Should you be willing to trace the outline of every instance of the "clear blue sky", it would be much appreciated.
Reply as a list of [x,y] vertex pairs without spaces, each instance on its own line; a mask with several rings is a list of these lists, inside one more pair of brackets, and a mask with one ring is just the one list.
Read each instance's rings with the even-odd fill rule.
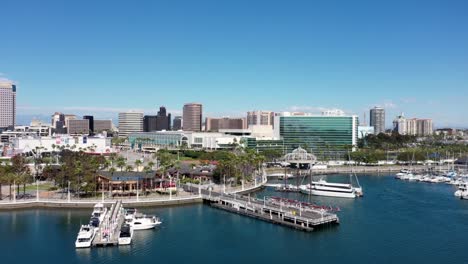
[[11,79],[18,83],[18,114],[48,115],[55,111],[102,116],[114,115],[118,110],[141,109],[153,114],[159,105],[165,105],[171,110],[180,112],[183,103],[195,101],[203,103],[207,114],[214,116],[227,115],[234,116],[244,114],[247,110],[260,109],[277,111],[290,110],[306,110],[317,111],[322,108],[338,108],[361,115],[372,106],[379,105],[387,108],[387,124],[402,110],[409,117],[432,117],[436,125],[468,126],[468,1],[395,0],[391,1],[360,0],[286,1],[221,1],[217,0],[181,1],[96,1],[2,0],[0,4],[1,16],[0,33],[0,77]]

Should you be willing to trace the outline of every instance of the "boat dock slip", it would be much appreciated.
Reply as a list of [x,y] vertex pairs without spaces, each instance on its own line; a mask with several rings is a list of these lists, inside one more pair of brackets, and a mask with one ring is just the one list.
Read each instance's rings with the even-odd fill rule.
[[121,199],[120,201],[115,202],[107,212],[103,220],[100,224],[95,237],[93,241],[92,246],[114,246],[118,245],[118,241],[122,224],[124,223],[124,211]]
[[282,225],[300,230],[309,232],[319,227],[339,223],[339,219],[337,215],[326,211],[327,210],[313,210],[309,208],[303,208],[301,204],[297,205],[279,203],[281,204],[274,203],[267,199],[261,200],[244,196],[222,195],[216,196],[204,196],[205,201],[209,202],[211,206],[235,213],[255,218],[269,222]]

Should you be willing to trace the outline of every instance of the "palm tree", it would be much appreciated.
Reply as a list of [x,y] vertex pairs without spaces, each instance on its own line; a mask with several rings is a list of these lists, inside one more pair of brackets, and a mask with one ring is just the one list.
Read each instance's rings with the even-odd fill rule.
[[125,168],[126,163],[124,158],[122,157],[118,157],[116,163],[117,163],[117,167],[121,168],[120,169],[120,171],[123,171],[124,166]]
[[15,175],[10,171],[4,175],[5,183],[7,183],[9,186],[9,195],[11,201],[12,199],[12,186],[15,182]]
[[114,163],[117,158],[117,153],[113,152],[112,152],[109,157],[109,158],[111,162],[111,165],[113,168],[114,164]]
[[139,159],[137,159],[134,163],[135,166],[137,170],[137,172],[139,172],[139,168],[142,163],[143,162]]
[[128,172],[132,171],[133,169],[134,168],[130,165],[128,165],[125,167],[125,171]]
[[151,170],[154,166],[156,164],[152,161],[149,161],[147,164],[147,166],[151,168]]
[[6,181],[6,167],[1,164],[2,166],[0,168],[0,200],[3,200],[2,187],[3,183],[7,182]]

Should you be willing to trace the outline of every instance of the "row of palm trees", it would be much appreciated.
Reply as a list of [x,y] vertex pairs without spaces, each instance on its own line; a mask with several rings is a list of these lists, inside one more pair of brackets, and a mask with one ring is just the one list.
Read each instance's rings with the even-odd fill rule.
[[254,177],[256,172],[260,169],[262,165],[265,160],[264,156],[252,150],[246,149],[248,150],[236,151],[231,153],[228,158],[219,161],[216,171],[214,175],[216,181],[221,182],[221,181],[225,182],[226,178],[232,181],[233,179],[236,184],[242,181],[250,181]]
[[33,177],[27,165],[26,160],[23,156],[17,155],[12,158],[10,162],[6,163],[2,163],[0,166],[0,200],[3,199],[2,186],[7,184],[9,187],[9,200],[13,199],[12,190],[13,192],[13,186],[17,188],[16,194],[20,194],[20,186],[23,185],[23,196],[26,192],[26,185],[34,181]]

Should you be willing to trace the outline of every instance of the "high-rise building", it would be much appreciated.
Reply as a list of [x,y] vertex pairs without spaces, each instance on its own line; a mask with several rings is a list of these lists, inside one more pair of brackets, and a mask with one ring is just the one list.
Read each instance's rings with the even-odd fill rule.
[[101,133],[105,131],[110,132],[113,130],[113,125],[111,120],[94,120],[94,133]]
[[143,132],[143,113],[141,112],[122,112],[124,113],[119,113],[119,137],[126,137],[131,133],[139,132]]
[[163,106],[161,106],[160,109],[157,114],[156,129],[158,131],[167,130],[167,131],[171,129],[171,116],[170,112],[168,115],[166,112],[166,108]]
[[16,123],[16,85],[11,82],[7,81],[0,81],[0,129],[5,129],[10,127],[14,127]]
[[66,134],[66,128],[65,119],[65,115],[61,113],[57,112],[52,116],[51,126],[53,130],[56,134]]
[[143,130],[144,132],[148,132],[157,131],[157,116],[153,115],[146,115],[144,116],[143,125]]
[[208,131],[216,132],[220,130],[221,129],[246,129],[247,127],[246,122],[246,118],[226,118],[228,117],[220,118],[213,118],[207,117],[205,123],[205,130]]
[[425,136],[432,135],[433,131],[433,124],[432,119],[421,119],[413,118],[407,119],[402,114],[396,118],[393,122],[394,131],[402,135]]
[[183,130],[186,131],[201,131],[202,129],[202,104],[196,103],[189,103],[184,105],[183,110]]
[[384,133],[385,131],[385,112],[384,108],[378,107],[374,107],[374,108],[370,110],[370,126],[373,126],[375,134],[377,135],[380,133]]
[[247,113],[247,126],[256,125],[269,125],[273,126],[274,124],[274,112],[268,111],[250,111],[248,112]]
[[421,136],[428,136],[433,134],[433,123],[432,119],[418,119],[417,122],[417,134]]
[[77,120],[79,119],[75,119],[73,120],[69,120],[67,130],[69,135],[89,135],[90,133],[90,121],[89,119]]
[[182,117],[180,116],[175,116],[173,122],[172,130],[176,130],[175,131],[183,129],[182,128]]
[[85,120],[89,120],[89,133],[90,135],[94,135],[94,128],[95,130],[94,125],[94,117],[89,115],[87,115],[83,116],[84,121]]
[[343,158],[352,147],[356,146],[358,137],[358,117],[355,115],[341,115],[337,116],[327,115],[313,115],[302,113],[290,113],[286,112],[276,114],[274,121],[274,140],[259,140],[247,138],[247,146],[258,149],[276,148],[285,152],[290,152],[297,147],[301,147],[318,156],[334,158],[340,157]]

